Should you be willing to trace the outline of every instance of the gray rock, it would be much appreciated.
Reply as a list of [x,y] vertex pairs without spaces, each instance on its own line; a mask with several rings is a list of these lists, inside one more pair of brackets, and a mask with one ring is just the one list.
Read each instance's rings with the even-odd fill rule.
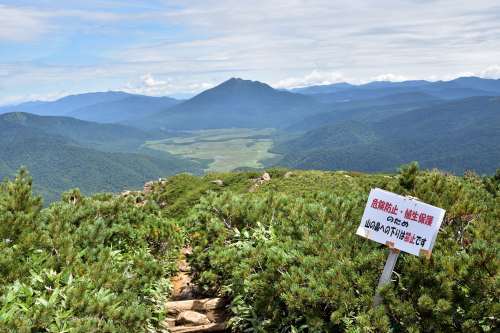
[[150,181],[150,182],[145,183],[143,189],[143,193],[146,194],[147,194],[151,193],[153,188],[154,182]]
[[209,324],[211,322],[210,321],[206,315],[199,313],[195,311],[187,310],[189,311],[184,311],[179,314],[176,319],[176,324],[179,325],[193,325],[193,326]]
[[261,180],[264,181],[269,181],[271,180],[271,176],[268,174],[270,173],[264,172],[262,176],[261,175]]
[[224,186],[224,184],[223,180],[219,179],[217,179],[210,182],[219,186]]

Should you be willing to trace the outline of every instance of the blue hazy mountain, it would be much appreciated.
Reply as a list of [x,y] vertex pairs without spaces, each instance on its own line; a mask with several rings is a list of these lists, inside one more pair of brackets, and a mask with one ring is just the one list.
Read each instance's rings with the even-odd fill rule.
[[132,95],[118,100],[95,104],[88,106],[79,108],[67,114],[69,116],[80,119],[85,120],[104,123],[131,122],[157,113],[181,102],[180,101],[169,97],[156,97],[136,95]]
[[342,82],[341,83],[337,83],[325,85],[307,86],[309,87],[295,88],[289,90],[294,93],[311,94],[334,93],[347,90],[350,89],[357,87],[356,86],[348,83]]
[[103,92],[87,93],[67,96],[51,102],[39,102],[41,101],[23,103],[18,105],[4,107],[0,108],[0,113],[15,112],[23,112],[41,115],[64,116],[77,109],[100,103],[119,100],[130,96],[130,94],[119,92],[109,91],[111,92]]
[[282,128],[309,115],[325,110],[325,106],[308,96],[274,89],[268,85],[260,82],[233,78],[213,88],[205,91],[186,101],[142,120],[139,124],[148,128],[163,127],[167,129],[184,130],[237,127],[256,128],[263,128],[267,127]]
[[500,80],[486,79],[475,77],[462,77],[449,81],[439,81],[433,82],[422,80],[398,82],[382,81],[378,81],[360,85],[336,84],[321,86],[315,86],[292,90],[296,92],[313,96],[318,100],[324,103],[330,103],[379,98],[389,95],[418,92],[428,94],[440,99],[460,99],[477,96],[496,96],[500,95]]
[[167,97],[154,97],[130,94],[123,92],[117,92],[111,91],[105,92],[87,93],[67,96],[52,102],[28,102],[13,106],[8,106],[0,108],[0,113],[17,112],[22,112],[48,116],[70,116],[78,119],[106,123],[111,123],[137,119],[142,118],[174,105],[180,101]]

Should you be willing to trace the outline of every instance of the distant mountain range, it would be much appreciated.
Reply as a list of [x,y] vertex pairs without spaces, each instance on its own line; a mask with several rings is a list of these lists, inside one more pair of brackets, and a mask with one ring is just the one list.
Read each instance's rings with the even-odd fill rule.
[[273,151],[284,156],[278,165],[294,168],[333,169],[351,169],[363,171],[392,171],[402,163],[417,160],[425,167],[435,167],[458,173],[470,168],[482,173],[490,173],[500,166],[500,80],[491,80],[472,77],[466,77],[448,81],[374,82],[362,85],[344,83],[280,91],[260,82],[232,78],[187,100],[181,101],[166,97],[151,97],[118,92],[91,93],[68,96],[52,102],[31,102],[0,108],[0,177],[12,175],[20,165],[27,165],[36,177],[41,191],[51,198],[61,191],[77,185],[88,193],[103,190],[119,190],[125,187],[139,186],[144,180],[183,171],[198,173],[202,172],[205,161],[196,161],[142,148],[145,141],[165,139],[174,132],[189,130],[232,128],[277,128]]
[[115,123],[129,121],[133,121],[147,116],[168,108],[179,103],[180,101],[167,97],[156,97],[137,95],[120,92],[109,91],[67,96],[52,102],[28,102],[13,106],[0,107],[0,113],[18,112],[22,112],[48,116],[67,116],[89,121],[105,123]]
[[155,128],[159,126],[166,129],[189,130],[237,127],[246,128],[282,128],[309,115],[326,110],[328,107],[307,96],[274,89],[268,85],[260,82],[233,78],[211,89],[206,90],[190,99],[168,109],[146,117],[141,121],[135,123],[146,128]]
[[384,107],[388,105],[414,108],[444,101],[479,96],[500,96],[500,80],[485,79],[474,77],[463,77],[454,80],[432,82],[423,80],[398,82],[379,81],[360,85],[342,83],[294,89],[290,91],[280,91],[260,82],[232,78],[187,100],[182,101],[166,97],[152,97],[112,91],[71,95],[52,102],[29,102],[14,106],[0,107],[0,113],[17,112],[33,113],[39,115],[66,116],[89,121],[105,123],[121,123],[149,129],[158,128],[177,130],[236,127],[265,127],[284,128],[311,116],[316,117],[319,112],[333,113],[359,108]]
[[378,98],[390,95],[405,93],[413,93],[418,92],[427,94],[439,99],[459,99],[477,96],[495,96],[500,95],[500,80],[486,79],[475,77],[462,77],[449,81],[440,81],[432,82],[423,80],[398,82],[380,81],[359,85],[354,85],[343,83],[329,85],[313,86],[304,88],[292,89],[292,92],[315,96],[313,97],[317,100],[328,103]]

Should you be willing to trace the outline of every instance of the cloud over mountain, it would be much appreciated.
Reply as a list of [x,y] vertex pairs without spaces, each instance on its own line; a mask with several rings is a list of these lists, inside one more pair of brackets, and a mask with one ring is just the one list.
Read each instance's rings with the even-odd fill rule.
[[64,90],[68,93],[122,89],[127,82],[137,93],[162,94],[200,91],[224,81],[229,76],[239,76],[272,83],[277,87],[287,87],[334,83],[339,81],[364,82],[379,77],[383,79],[447,79],[460,73],[467,72],[486,77],[499,77],[499,68],[494,59],[500,59],[500,8],[495,0],[461,1],[392,1],[336,1],[314,0],[306,2],[296,1],[192,1],[188,2],[166,1],[116,1],[56,2],[24,0],[6,2],[0,9],[3,20],[0,26],[0,46],[8,51],[0,54],[0,73],[8,73],[0,91],[0,104],[17,96],[33,94],[45,95]]

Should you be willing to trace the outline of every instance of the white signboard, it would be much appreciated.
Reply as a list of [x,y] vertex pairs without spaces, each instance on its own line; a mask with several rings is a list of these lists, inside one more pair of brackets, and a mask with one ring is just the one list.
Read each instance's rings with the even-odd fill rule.
[[419,256],[422,255],[429,257],[433,247],[445,213],[443,209],[421,202],[414,198],[401,196],[381,189],[376,188],[371,190],[364,212],[361,223],[356,233],[361,236],[399,250]]

